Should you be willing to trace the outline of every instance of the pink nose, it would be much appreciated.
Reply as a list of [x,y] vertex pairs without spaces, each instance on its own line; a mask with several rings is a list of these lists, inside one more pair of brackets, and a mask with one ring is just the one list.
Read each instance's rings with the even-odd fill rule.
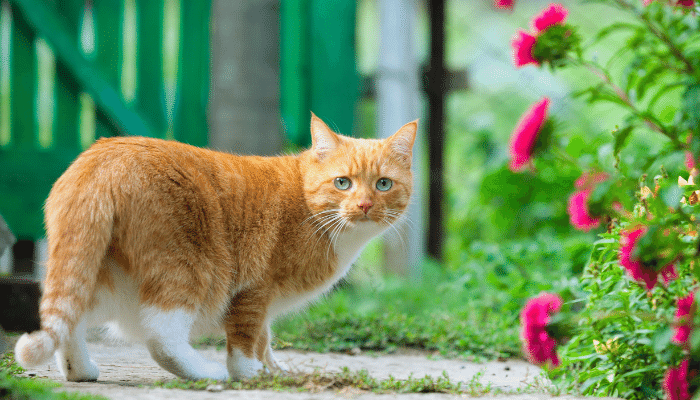
[[362,209],[365,214],[367,214],[369,210],[373,205],[373,204],[371,201],[367,200],[368,201],[363,201],[359,203],[358,202],[358,207]]

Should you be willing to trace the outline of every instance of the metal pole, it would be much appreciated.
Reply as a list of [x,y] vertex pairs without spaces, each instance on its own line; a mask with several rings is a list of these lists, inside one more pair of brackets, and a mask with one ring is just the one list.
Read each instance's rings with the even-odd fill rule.
[[430,171],[429,188],[429,216],[428,239],[428,253],[437,260],[442,260],[444,236],[443,211],[443,165],[444,143],[444,102],[446,94],[446,80],[447,75],[444,63],[445,44],[444,21],[445,0],[428,0],[428,9],[430,25],[430,55],[429,68],[427,72],[427,85],[426,90],[428,99],[429,115],[428,119],[429,155],[429,167]]
[[[380,55],[376,83],[378,108],[377,121],[379,136],[384,138],[393,134],[404,124],[419,117],[419,108],[418,62],[416,57],[414,38],[416,11],[416,0],[379,0],[380,28]],[[414,147],[414,186],[413,201],[408,210],[408,220],[389,235],[385,243],[386,269],[390,272],[405,276],[419,277],[420,273],[418,267],[425,254],[423,195],[421,184],[424,180],[421,167],[419,163],[423,140],[419,136]]]

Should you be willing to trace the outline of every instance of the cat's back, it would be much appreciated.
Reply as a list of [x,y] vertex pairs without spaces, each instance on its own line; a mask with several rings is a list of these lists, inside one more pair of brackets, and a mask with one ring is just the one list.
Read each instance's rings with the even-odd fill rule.
[[278,186],[281,181],[298,181],[298,164],[295,156],[277,157],[242,156],[197,147],[174,141],[142,137],[113,137],[100,139],[78,157],[55,185],[75,187],[86,185],[118,185],[121,191],[134,191],[139,192],[146,189],[156,191],[172,186],[194,190],[195,186],[199,189],[208,186],[221,193],[246,187],[250,190],[251,186],[267,188]]

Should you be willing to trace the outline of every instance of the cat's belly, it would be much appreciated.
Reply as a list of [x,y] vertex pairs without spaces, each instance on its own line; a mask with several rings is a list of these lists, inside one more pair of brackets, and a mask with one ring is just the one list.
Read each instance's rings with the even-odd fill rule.
[[[143,318],[145,317],[143,311],[145,307],[139,300],[138,284],[129,276],[124,271],[115,260],[108,258],[103,265],[108,269],[111,285],[98,286],[91,309],[86,313],[86,320],[87,326],[107,326],[110,336],[131,341],[142,342],[147,341]],[[206,336],[220,336],[225,333],[221,321],[223,310],[215,315],[198,312],[189,337],[194,338]]]

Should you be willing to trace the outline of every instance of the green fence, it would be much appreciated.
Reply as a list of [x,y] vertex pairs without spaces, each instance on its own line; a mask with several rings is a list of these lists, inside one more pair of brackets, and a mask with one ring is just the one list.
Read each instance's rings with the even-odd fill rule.
[[169,138],[200,146],[207,144],[206,106],[208,97],[210,2],[201,0],[13,0],[2,2],[0,12],[0,211],[17,238],[34,240],[43,236],[43,204],[52,184],[79,153],[100,136],[135,135]]
[[281,114],[283,126],[288,140],[300,146],[308,146],[310,142],[310,110],[328,123],[330,127],[343,134],[354,134],[356,104],[360,93],[360,80],[356,68],[355,37],[357,4],[356,0],[282,0],[281,5],[280,38],[281,66],[280,84],[282,88],[280,95]]

